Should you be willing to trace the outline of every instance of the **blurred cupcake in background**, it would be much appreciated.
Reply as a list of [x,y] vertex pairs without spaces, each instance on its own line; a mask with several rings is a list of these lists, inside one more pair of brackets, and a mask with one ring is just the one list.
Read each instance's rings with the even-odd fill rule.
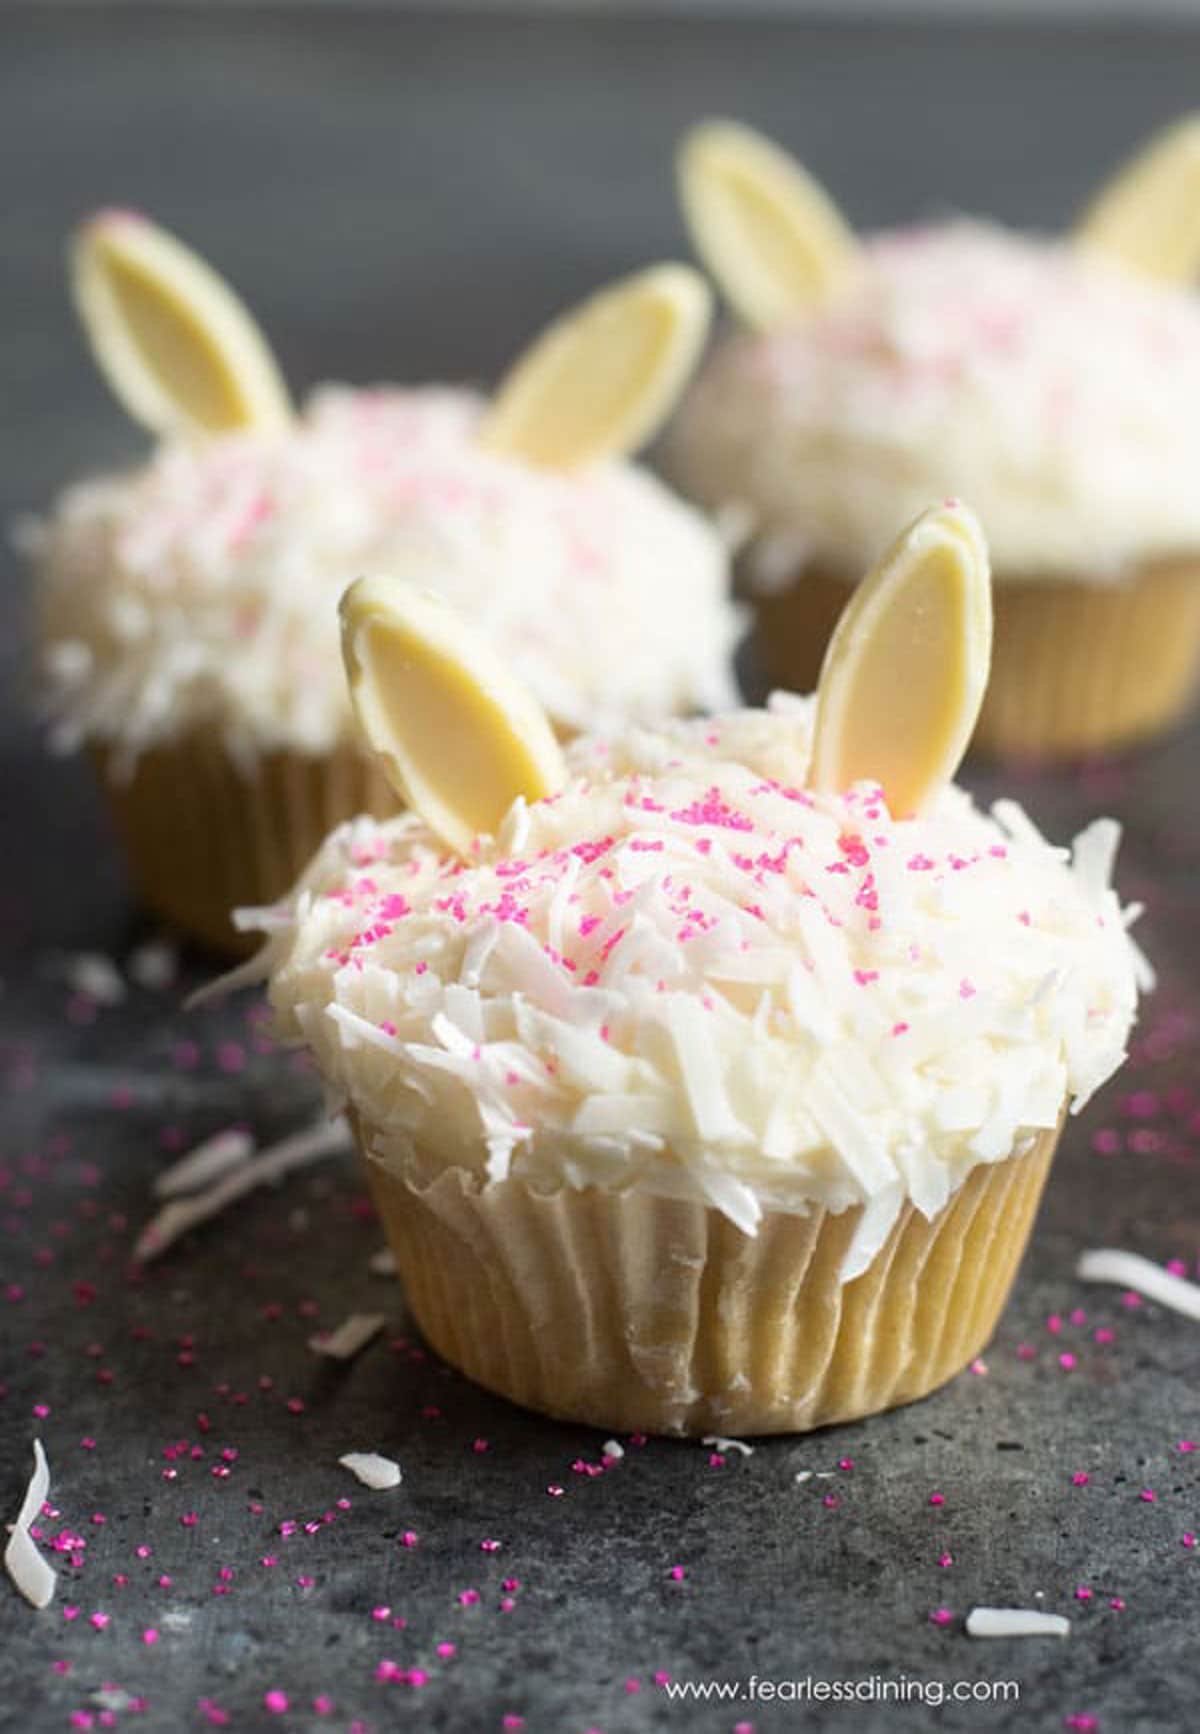
[[658,265],[600,293],[542,335],[510,371],[492,400],[466,388],[321,388],[296,410],[265,340],[232,290],[182,244],[134,213],[102,212],[80,229],[72,253],[73,291],[97,361],[120,400],[159,440],[145,464],[69,487],[34,536],[42,663],[55,746],[89,748],[104,781],[139,889],[150,907],[205,943],[236,948],[229,910],[283,893],[330,827],[358,812],[393,812],[396,798],[355,739],[337,652],[336,601],[347,583],[366,572],[415,571],[482,625],[564,734],[625,719],[705,709],[728,701],[739,613],[729,599],[725,548],[702,516],[625,457],[653,435],[690,373],[709,324],[709,291],[690,267]]
[[1068,239],[1029,237],[978,221],[956,220],[858,238],[807,172],[767,140],[733,122],[705,122],[684,138],[678,161],[682,201],[695,244],[745,329],[723,340],[684,403],[669,444],[668,473],[707,508],[734,513],[746,536],[741,575],[756,608],[759,659],[773,681],[807,690],[815,683],[826,643],[859,573],[929,496],[967,496],[988,527],[996,587],[993,673],[975,736],[978,746],[1006,755],[1072,756],[1131,743],[1171,725],[1190,705],[1200,653],[1200,308],[1189,286],[1200,265],[1200,119],[1188,119],[1159,137],[1099,195]]

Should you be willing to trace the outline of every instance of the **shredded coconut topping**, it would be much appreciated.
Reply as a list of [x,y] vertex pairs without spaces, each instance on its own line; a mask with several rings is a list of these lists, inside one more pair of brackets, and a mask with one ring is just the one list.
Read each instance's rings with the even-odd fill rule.
[[729,702],[728,668],[740,616],[728,600],[724,545],[703,519],[635,465],[606,463],[573,475],[553,474],[486,451],[472,438],[482,402],[470,392],[444,389],[355,391],[330,387],[318,392],[293,430],[279,436],[244,432],[199,444],[165,443],[144,468],[70,488],[35,540],[42,575],[41,612],[49,701],[61,747],[92,739],[119,743],[130,760],[150,745],[199,726],[219,728],[232,752],[247,757],[278,746],[319,753],[353,734],[337,639],[336,600],[349,581],[372,571],[417,576],[478,619],[561,726],[569,729]]
[[1117,581],[1133,563],[1200,552],[1200,498],[1192,482],[1200,463],[1200,309],[1192,293],[1150,282],[1082,249],[960,221],[880,235],[866,242],[858,280],[803,324],[768,334],[738,336],[721,347],[684,405],[671,451],[671,469],[688,491],[711,507],[739,510],[756,531],[755,566],[765,589],[791,580],[810,560],[857,575],[876,559],[901,525],[947,491],[968,498],[985,523],[997,576]]
[[905,1199],[931,1218],[976,1164],[1003,1161],[1088,1098],[1121,1062],[1145,971],[1107,878],[1118,827],[1098,820],[1067,850],[1048,845],[1014,802],[983,815],[958,788],[943,789],[924,816],[896,821],[873,783],[834,797],[805,789],[812,701],[778,697],[770,708],[573,745],[566,790],[529,808],[519,801],[469,864],[444,856],[415,815],[344,825],[328,839],[283,910],[272,912],[260,961],[284,1035],[310,1044],[335,1098],[350,1101],[377,1159],[420,1184],[451,1164],[486,1182],[517,1173],[539,1190],[598,1183],[708,1201],[750,1234],[764,1209],[865,1208],[843,1275],[858,1274],[885,1239]]

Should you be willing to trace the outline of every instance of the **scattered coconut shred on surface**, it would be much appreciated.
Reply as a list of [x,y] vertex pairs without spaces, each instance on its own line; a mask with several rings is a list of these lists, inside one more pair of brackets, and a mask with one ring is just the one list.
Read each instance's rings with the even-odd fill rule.
[[1039,1636],[1066,1638],[1070,1633],[1070,1622],[1066,1617],[1040,1611],[1014,1608],[975,1607],[967,1616],[966,1631],[969,1636],[979,1638],[997,1638]]
[[308,1346],[313,1352],[339,1361],[348,1361],[360,1353],[382,1330],[386,1322],[385,1314],[350,1314],[334,1331],[309,1337]]
[[365,1486],[376,1491],[390,1490],[401,1484],[402,1474],[400,1465],[395,1461],[376,1453],[348,1452],[338,1459],[340,1465],[348,1470]]
[[154,1192],[159,1197],[168,1198],[195,1191],[214,1182],[231,1169],[248,1160],[254,1153],[254,1141],[248,1132],[234,1128],[227,1128],[202,1142],[159,1174],[154,1183]]
[[1075,1275],[1081,1281],[1110,1284],[1134,1291],[1188,1318],[1200,1321],[1200,1286],[1166,1270],[1140,1255],[1117,1249],[1101,1249],[1084,1253],[1078,1260]]
[[192,1228],[215,1217],[247,1193],[278,1180],[293,1171],[351,1148],[352,1138],[348,1123],[340,1116],[329,1122],[323,1118],[308,1128],[283,1139],[249,1159],[243,1161],[207,1189],[184,1198],[171,1198],[140,1233],[134,1248],[134,1261],[142,1265],[153,1261]]
[[55,1596],[56,1574],[39,1551],[30,1534],[30,1526],[40,1514],[49,1491],[49,1469],[40,1438],[33,1441],[34,1469],[4,1553],[4,1567],[18,1591],[37,1610],[45,1609]]

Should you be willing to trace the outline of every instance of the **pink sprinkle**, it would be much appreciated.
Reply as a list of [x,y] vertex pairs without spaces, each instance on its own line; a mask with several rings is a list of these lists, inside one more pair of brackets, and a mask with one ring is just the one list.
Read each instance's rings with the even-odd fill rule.
[[273,1714],[283,1714],[289,1709],[289,1701],[285,1693],[277,1689],[273,1689],[266,1692],[263,1700],[265,1708]]
[[1194,1452],[1197,1448],[1196,1442],[1189,1440],[1180,1440],[1177,1445],[1177,1450],[1181,1453],[1188,1454]]
[[1064,1716],[1064,1727],[1072,1731],[1072,1734],[1096,1734],[1100,1726],[1098,1719],[1092,1714],[1076,1712]]
[[1073,1352],[1065,1351],[1057,1357],[1060,1367],[1065,1371],[1069,1371],[1074,1370],[1077,1365],[1077,1358]]
[[931,1623],[943,1627],[952,1623],[954,1616],[952,1611],[944,1607],[939,1607],[930,1612],[928,1618]]
[[107,1613],[97,1612],[90,1616],[90,1624],[97,1630],[101,1631],[105,1629],[110,1622],[110,1617]]
[[1197,1538],[1195,1534],[1191,1532],[1184,1532],[1181,1538],[1182,1544],[1186,1549],[1193,1549],[1197,1544]]
[[638,1679],[630,1677],[624,1683],[624,1689],[627,1694],[632,1695],[639,1693],[641,1690],[641,1684]]
[[469,1588],[459,1593],[457,1599],[461,1605],[465,1607],[476,1605],[480,1602],[480,1594],[478,1590],[473,1588]]
[[490,1538],[484,1538],[479,1544],[480,1550],[489,1553],[494,1553],[500,1550],[502,1543],[498,1540]]
[[673,1581],[683,1581],[686,1575],[684,1566],[679,1565],[675,1565],[670,1568],[669,1575]]
[[945,1502],[943,1493],[935,1492],[930,1494],[928,1502],[931,1506],[942,1506]]
[[1141,1491],[1140,1496],[1141,1502],[1152,1503],[1156,1501],[1156,1494],[1153,1489],[1146,1488]]
[[401,1537],[401,1545],[407,1548],[415,1548],[419,1543],[419,1537],[417,1533],[412,1531],[405,1531]]
[[142,1641],[145,1645],[150,1646],[157,1644],[160,1635],[157,1629],[153,1628],[146,1628],[142,1634]]
[[1090,1478],[1088,1472],[1082,1471],[1076,1471],[1071,1478],[1072,1484],[1076,1486],[1083,1486],[1089,1484]]
[[181,1526],[189,1528],[194,1527],[199,1523],[198,1514],[194,1512],[188,1512],[181,1515],[179,1521]]
[[1109,1607],[1115,1611],[1124,1611],[1126,1607],[1126,1602],[1121,1596],[1114,1596],[1109,1599]]
[[1075,1599],[1081,1602],[1086,1602],[1091,1600],[1093,1596],[1093,1592],[1091,1588],[1085,1585],[1078,1585],[1074,1591]]
[[457,1653],[457,1646],[452,1642],[445,1641],[437,1644],[436,1649],[437,1654],[444,1659],[452,1657]]
[[505,1731],[516,1731],[524,1729],[525,1725],[524,1717],[513,1713],[506,1713],[502,1719],[502,1726]]
[[317,1715],[327,1715],[332,1713],[334,1709],[334,1701],[325,1694],[318,1694],[312,1701],[312,1708]]

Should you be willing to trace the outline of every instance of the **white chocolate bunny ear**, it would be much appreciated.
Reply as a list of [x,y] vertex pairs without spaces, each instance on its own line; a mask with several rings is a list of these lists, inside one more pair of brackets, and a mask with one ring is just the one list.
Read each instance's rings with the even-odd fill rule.
[[550,325],[519,358],[504,378],[481,425],[478,439],[489,448],[545,468],[569,470],[606,458],[631,454],[649,440],[670,413],[699,357],[711,319],[711,295],[699,273],[684,265],[661,264],[640,272],[596,294]]
[[1165,282],[1186,283],[1200,274],[1200,115],[1191,115],[1161,131],[1103,187],[1083,215],[1075,231],[1076,242],[1106,254],[1142,274]]
[[344,593],[340,606],[342,645],[353,706],[362,732],[398,794],[448,846],[465,857],[479,835],[493,834],[518,795],[532,802],[557,791],[566,779],[565,761],[550,724],[535,697],[512,676],[498,654],[445,601],[403,580],[375,577],[358,581]]
[[279,368],[260,330],[239,298],[209,265],[170,234],[134,212],[106,210],[86,221],[73,238],[70,261],[74,298],[96,360],[117,398],[133,417],[157,433],[181,432],[211,434],[244,427],[279,428],[291,419],[290,401]]
[[920,516],[856,590],[833,633],[821,671],[809,782],[816,789],[840,793],[862,779],[881,783],[893,817],[917,813],[938,789],[953,778],[973,732],[987,683],[991,656],[992,614],[988,553],[978,521],[966,507],[949,502]]
[[834,296],[851,273],[859,255],[855,236],[827,194],[798,162],[762,135],[739,123],[710,119],[694,127],[683,138],[677,156],[677,176],[684,215],[699,255],[719,284],[734,311],[751,329],[768,330],[793,321]]

